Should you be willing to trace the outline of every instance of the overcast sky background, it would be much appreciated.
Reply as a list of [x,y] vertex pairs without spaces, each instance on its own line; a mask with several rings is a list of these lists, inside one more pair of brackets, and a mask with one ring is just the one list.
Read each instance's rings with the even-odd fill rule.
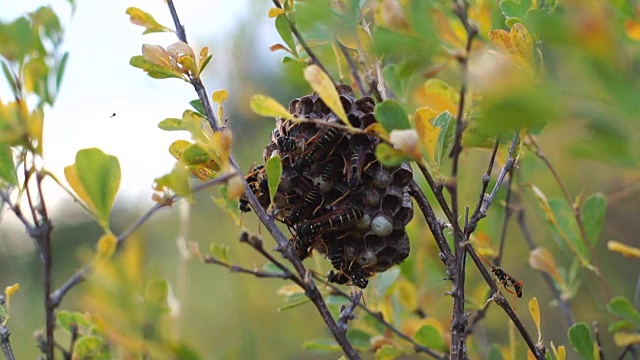
[[[151,187],[154,178],[170,171],[174,162],[167,150],[170,143],[177,138],[177,134],[164,132],[155,125],[165,117],[178,117],[196,95],[191,86],[178,80],[154,80],[128,64],[131,56],[141,54],[141,44],[146,43],[158,44],[166,47],[177,40],[174,33],[142,35],[144,28],[131,24],[125,12],[128,7],[134,6],[150,13],[162,24],[174,28],[166,3],[161,0],[147,1],[95,1],[79,0],[75,14],[70,18],[70,7],[66,1],[58,0],[51,2],[66,29],[63,50],[71,52],[56,105],[45,115],[45,163],[47,168],[64,180],[63,168],[74,162],[76,152],[81,148],[96,147],[119,158],[122,170],[122,177],[118,201],[125,200],[146,209],[150,204]],[[209,92],[219,88],[228,88],[231,81],[225,73],[225,63],[232,61],[229,36],[235,31],[258,24],[259,41],[255,48],[270,62],[277,63],[282,55],[270,53],[268,47],[277,41],[277,35],[266,15],[270,2],[250,0],[177,0],[175,4],[191,45],[197,53],[202,46],[208,46],[214,58],[203,75]],[[43,1],[31,0],[14,1],[0,0],[0,18],[5,22],[48,3]],[[58,201],[66,197],[51,185],[45,190],[51,201]],[[5,99],[10,98],[4,78],[0,87],[0,96]],[[248,7],[253,5],[262,7],[261,19],[255,19],[256,9]]]

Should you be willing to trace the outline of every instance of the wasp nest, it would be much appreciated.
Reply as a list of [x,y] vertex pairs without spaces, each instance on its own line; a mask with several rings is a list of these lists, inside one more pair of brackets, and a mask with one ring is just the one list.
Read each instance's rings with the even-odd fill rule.
[[[351,132],[331,125],[343,124],[315,93],[290,101],[289,110],[295,117],[313,121],[301,122],[279,119],[264,152],[265,161],[277,152],[282,159],[283,171],[278,191],[275,195],[273,207],[276,218],[286,224],[295,235],[291,239],[300,258],[308,257],[312,249],[325,255],[337,271],[329,274],[330,281],[342,284],[349,282],[362,288],[367,287],[368,277],[401,262],[409,255],[409,240],[404,228],[413,216],[412,202],[407,187],[412,178],[412,172],[408,163],[395,167],[385,167],[378,162],[374,154],[376,146],[380,141],[377,137]],[[369,96],[356,100],[350,87],[339,84],[338,89],[343,107],[353,128],[364,129],[376,122],[373,112],[376,103]],[[246,177],[263,207],[269,207],[269,197],[264,166],[258,165]],[[247,199],[241,199],[240,209],[249,212]]]

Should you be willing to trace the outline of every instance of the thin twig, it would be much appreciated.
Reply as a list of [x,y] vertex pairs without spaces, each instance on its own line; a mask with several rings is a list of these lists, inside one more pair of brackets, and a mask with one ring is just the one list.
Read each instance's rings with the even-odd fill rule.
[[598,322],[597,321],[593,321],[592,325],[594,330],[594,335],[599,355],[599,359],[601,360],[605,360],[605,358],[599,332]]
[[[482,205],[484,201],[494,163],[499,145],[500,141],[500,135],[496,139],[494,147],[490,157],[489,163],[487,169],[485,173],[482,177],[482,183],[481,190],[479,194],[477,203],[473,214],[471,220],[470,224],[477,225],[481,211]],[[465,226],[465,237],[468,237],[471,232],[475,231],[475,227]],[[486,213],[483,215],[486,216]]]
[[[311,61],[311,63],[316,65],[321,68],[323,72],[325,72],[335,87],[336,84],[332,77],[319,60],[315,54],[311,49],[306,42],[304,38],[300,33],[294,23],[289,16],[285,13],[283,15],[287,22],[292,32],[309,57]],[[273,0],[274,5],[279,9],[283,9],[282,6],[278,0]]]
[[443,262],[449,271],[453,265],[453,254],[444,234],[443,230],[444,224],[436,216],[426,197],[418,185],[413,180],[409,185],[409,193],[413,199],[414,198],[420,209],[440,251],[440,258]]
[[[181,199],[177,194],[160,203],[157,203],[153,206],[117,237],[118,250],[131,234],[138,229],[158,211],[166,207],[170,207],[172,204]],[[73,287],[86,280],[93,267],[93,264],[87,264],[73,275],[61,286],[53,292],[50,296],[54,307],[58,307],[65,296]],[[219,177],[197,185],[193,187],[192,192],[196,193],[214,185],[222,184],[227,181],[235,175],[235,173],[229,173],[219,176]]]
[[349,306],[343,306],[341,307],[337,323],[339,329],[346,334],[347,328],[347,323],[355,318],[354,311],[356,307],[360,302],[363,295],[362,290],[352,293],[349,297]]
[[436,183],[436,182],[426,166],[421,161],[417,161],[416,164],[425,178],[436,199],[447,219],[454,229],[454,231],[462,231],[457,222],[457,218],[453,214],[446,199],[445,199],[442,191],[443,187],[442,184]]
[[[419,344],[410,336],[403,333],[393,325],[386,321],[380,312],[376,312],[370,309],[360,301],[356,306],[361,309],[374,318],[387,329],[403,340],[411,344],[416,352],[424,353],[435,359],[445,360],[447,357],[436,352],[429,348]],[[333,294],[336,294],[346,298],[351,299],[350,295],[345,292],[338,287],[330,283],[326,283],[325,286],[330,288]],[[313,277],[320,281],[325,281],[317,274],[313,273]]]
[[[465,51],[458,59],[460,65],[461,79],[458,108],[454,140],[450,156],[452,159],[451,180],[447,182],[446,187],[450,194],[451,214],[455,223],[454,230],[458,227],[457,219],[459,215],[458,206],[458,175],[459,159],[462,149],[462,136],[467,124],[464,118],[469,73],[468,62],[473,41],[477,33],[477,29],[468,22],[468,5],[466,1],[454,0],[454,12],[463,24],[467,35]],[[453,307],[451,325],[451,359],[460,360],[466,358],[465,333],[465,327],[467,326],[468,316],[465,312],[465,282],[466,248],[462,245],[466,236],[458,231],[454,231],[454,250],[456,265],[452,275],[453,285],[452,293],[453,299]]]
[[212,256],[206,256],[202,259],[205,263],[218,265],[226,268],[233,272],[248,274],[252,275],[258,278],[271,278],[290,279],[291,277],[287,274],[280,272],[268,272],[244,268],[237,265],[230,264],[224,261],[222,261]]
[[28,232],[30,232],[33,227],[33,226],[24,216],[20,208],[17,204],[13,204],[8,194],[1,190],[0,191],[0,196],[2,199],[4,204],[8,204],[6,205],[10,207],[9,208],[23,224]]
[[500,236],[499,244],[498,253],[494,259],[495,266],[500,266],[502,257],[504,253],[504,248],[506,241],[506,237],[508,224],[511,217],[513,213],[512,207],[510,206],[512,195],[513,171],[509,175],[507,186],[505,200],[505,208]]
[[352,58],[349,53],[349,51],[346,46],[344,46],[341,42],[336,39],[336,42],[344,57],[351,71],[351,75],[353,78],[359,91],[362,96],[369,96],[369,93],[365,91],[359,72]]
[[[573,326],[574,322],[571,310],[567,301],[563,297],[561,293],[556,286],[552,277],[547,272],[540,272],[543,279],[549,288],[554,298],[558,303],[561,312],[564,317],[567,327]],[[516,218],[521,232],[525,240],[529,246],[530,250],[534,250],[537,246],[534,241],[525,219],[525,212],[522,208],[518,209]]]

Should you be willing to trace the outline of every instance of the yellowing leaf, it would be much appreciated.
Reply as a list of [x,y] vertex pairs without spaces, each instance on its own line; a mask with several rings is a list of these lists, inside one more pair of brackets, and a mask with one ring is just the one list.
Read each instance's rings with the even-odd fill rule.
[[534,297],[529,301],[528,305],[529,307],[529,311],[532,317],[538,331],[538,343],[541,343],[542,341],[541,329],[540,324],[540,312],[538,302],[536,297]]
[[284,119],[290,119],[294,117],[292,116],[284,106],[274,99],[265,95],[258,94],[253,96],[250,101],[250,106],[253,111],[258,115],[266,117],[280,117]]
[[116,249],[117,245],[117,239],[112,233],[108,233],[102,235],[100,239],[98,240],[97,247],[96,260],[101,261],[109,260],[114,253]]
[[382,139],[382,140],[389,141],[389,134],[384,128],[381,124],[376,122],[368,126],[365,130],[366,133],[372,135],[376,136]]
[[565,346],[559,346],[557,350],[557,360],[565,360],[566,358],[566,351]]
[[553,254],[549,250],[545,248],[540,247],[531,251],[529,258],[529,264],[533,269],[547,273],[563,286],[564,281],[558,272],[556,263]]
[[416,160],[419,160],[421,157],[421,153],[419,145],[419,137],[417,131],[413,129],[407,129],[405,130],[392,130],[389,136],[390,142],[404,153]]
[[321,99],[346,126],[353,127],[348,120],[338,93],[330,77],[318,66],[314,64],[307,67],[304,71],[304,78],[316,92]]
[[143,34],[158,32],[173,32],[173,30],[166,27],[158,23],[153,17],[153,16],[135,7],[130,7],[126,9],[126,14],[130,15],[130,20],[133,24],[141,26],[146,28]]
[[415,96],[418,103],[422,106],[426,106],[434,110],[438,113],[448,111],[452,114],[457,114],[458,110],[459,93],[447,83],[439,79],[435,78],[433,79],[428,79],[421,88],[419,88]]
[[77,173],[76,164],[70,165],[64,168],[64,172],[66,180],[79,198],[92,210],[95,216],[96,210],[95,205],[94,205],[79,179]]
[[417,309],[418,306],[417,301],[418,297],[416,288],[414,284],[405,280],[401,280],[397,282],[396,281],[394,291],[398,293],[399,300],[405,309]]
[[274,8],[270,8],[268,12],[268,17],[270,18],[274,18],[285,13],[284,9],[273,7]]
[[638,344],[640,343],[640,334],[636,333],[618,332],[616,332],[613,337],[615,345],[619,347],[624,347],[629,345]]
[[142,55],[145,61],[152,64],[156,65],[161,66],[168,69],[173,69],[174,67],[171,61],[169,54],[162,46],[158,45],[147,44],[143,44],[142,49]]
[[167,47],[166,51],[172,59],[173,61],[177,61],[182,66],[176,70],[182,70],[183,73],[188,72],[192,76],[197,77],[199,72],[197,70],[195,64],[196,59],[195,54],[193,50],[188,44],[181,41],[178,41]]
[[37,142],[36,152],[40,154],[42,153],[42,142],[43,134],[44,116],[44,112],[42,108],[38,108],[31,113],[28,119],[28,132],[31,137]]
[[626,257],[631,257],[640,258],[640,248],[632,247],[617,241],[612,240],[607,242],[607,246],[608,250],[619,253]]
[[527,63],[528,67],[533,68],[534,54],[534,43],[533,36],[529,32],[525,25],[521,23],[515,23],[510,32],[511,42],[517,52],[522,58]]
[[415,119],[415,126],[422,144],[426,151],[430,161],[435,161],[435,154],[439,135],[441,128],[433,126],[433,120],[437,115],[436,111],[428,107],[422,107],[417,109],[414,117]]
[[534,193],[534,197],[538,200],[539,204],[541,207],[549,222],[553,224],[557,224],[557,220],[556,220],[552,210],[547,199],[545,195],[539,188],[534,185],[531,185],[531,189],[532,189]]
[[208,47],[204,46],[201,50],[199,56],[199,68],[198,73],[201,74],[204,70],[212,58],[212,55],[209,55],[208,51]]

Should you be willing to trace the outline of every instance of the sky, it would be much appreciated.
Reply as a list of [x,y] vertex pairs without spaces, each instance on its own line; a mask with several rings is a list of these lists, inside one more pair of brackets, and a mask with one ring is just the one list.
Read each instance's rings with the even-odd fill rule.
[[[66,28],[63,50],[71,52],[60,92],[54,107],[45,113],[45,167],[64,180],[63,169],[74,162],[76,152],[82,148],[97,147],[109,154],[117,156],[121,164],[122,178],[118,200],[139,204],[143,209],[151,205],[151,187],[154,179],[170,171],[175,161],[166,149],[177,138],[177,134],[165,132],[157,128],[157,123],[167,117],[179,117],[196,95],[191,86],[177,79],[155,80],[128,64],[131,56],[141,54],[142,43],[158,44],[165,47],[176,41],[175,33],[141,35],[144,29],[130,23],[125,11],[130,6],[138,7],[154,16],[158,22],[173,29],[173,23],[164,0],[144,1],[101,1],[79,0],[74,15],[70,17],[70,7],[66,1],[58,0],[51,2],[31,0],[14,1],[0,0],[0,19],[8,21],[26,12],[48,3],[52,4]],[[233,60],[228,57],[233,41],[225,41],[226,36],[244,26],[242,22],[251,19],[250,6],[256,6],[256,0],[177,0],[175,4],[191,45],[198,52],[202,46],[208,46],[214,58],[203,75],[209,92],[219,88],[227,88],[232,80],[224,72],[224,62]],[[263,22],[264,28],[259,30],[264,43],[255,45],[265,50],[261,52],[277,61],[280,56],[269,53],[268,47],[277,41],[277,34],[269,22]],[[51,183],[44,191],[50,196],[49,201],[57,202],[66,196]],[[0,96],[7,99],[6,84],[0,84]],[[270,2],[258,1],[264,9],[264,19]]]

